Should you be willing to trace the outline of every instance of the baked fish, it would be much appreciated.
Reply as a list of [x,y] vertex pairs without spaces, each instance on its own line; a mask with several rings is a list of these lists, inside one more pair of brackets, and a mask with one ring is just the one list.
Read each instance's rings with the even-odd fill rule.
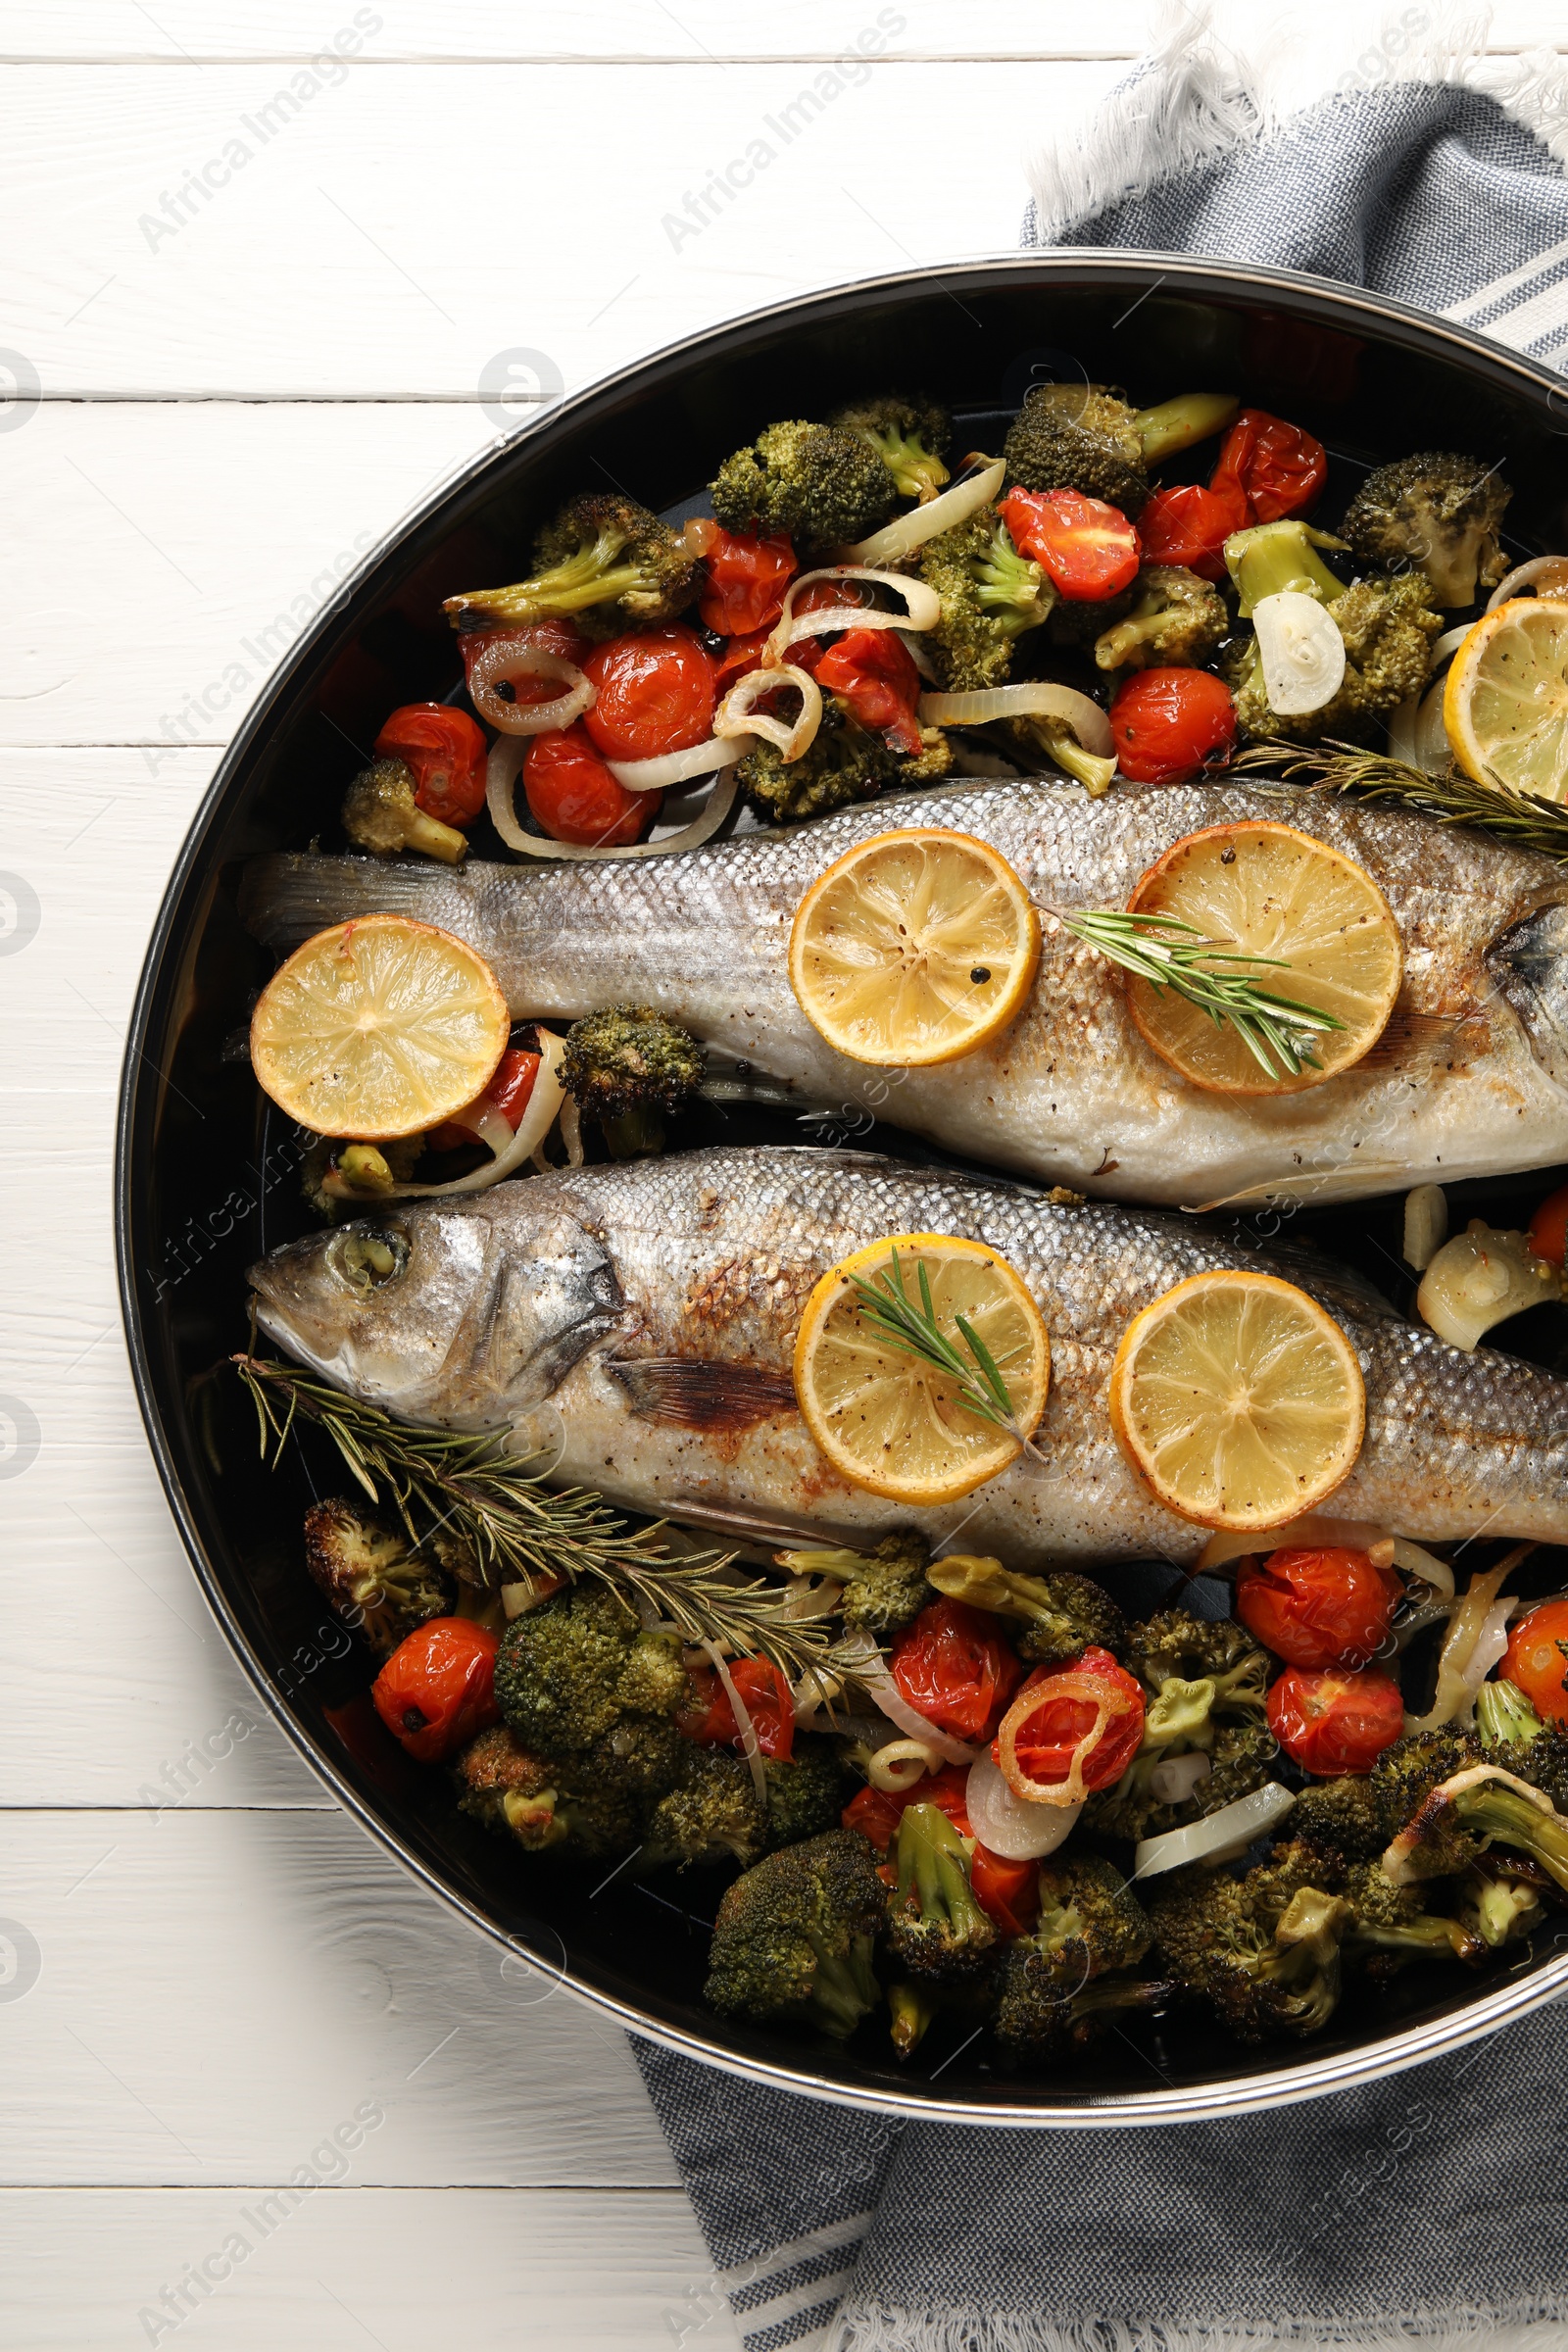
[[[1568,1542],[1568,1383],[1492,1350],[1467,1355],[1399,1318],[1357,1278],[1298,1253],[1249,1253],[1181,1219],[1111,1204],[1056,1205],[1005,1180],[970,1179],[848,1152],[758,1146],[536,1176],[465,1199],[408,1204],[286,1245],[250,1270],[261,1325],[338,1387],[409,1420],[475,1431],[526,1425],[560,1448],[552,1479],[594,1487],[624,1506],[737,1531],[758,1527],[850,1543],[915,1522],[937,1543],[1029,1566],[1159,1556],[1190,1564],[1206,1534],[1154,1503],[1123,1461],[1111,1435],[1105,1396],[1114,1349],[1131,1316],[1183,1279],[1205,1268],[1269,1265],[1310,1292],[1340,1321],[1360,1356],[1368,1399],[1364,1450],[1329,1509],[1426,1542],[1476,1534]],[[958,1502],[918,1513],[844,1483],[817,1450],[794,1405],[791,1354],[804,1304],[820,1275],[853,1250],[895,1233],[919,1231],[979,1238],[1003,1253],[1030,1286],[1049,1328],[1054,1373],[1035,1462],[1027,1458]]]
[[[651,1003],[721,1052],[785,1086],[790,1101],[840,1121],[838,1141],[879,1116],[971,1160],[1110,1198],[1193,1207],[1288,1196],[1315,1202],[1552,1164],[1568,1157],[1568,873],[1545,858],[1408,811],[1282,787],[1206,782],[1160,788],[1119,784],[1098,802],[1072,784],[980,782],[859,807],[806,828],[749,836],[663,858],[526,866],[273,855],[250,865],[240,907],[254,933],[281,952],[334,922],[381,908],[429,920],[470,942],[495,969],[515,1016],[566,1020],[616,1003]],[[886,1073],[830,1051],[800,1009],[786,975],[790,924],[805,890],[849,848],[898,825],[949,826],[980,837],[1004,855],[1039,900],[1066,907],[1124,905],[1140,877],[1181,836],[1250,816],[1287,821],[1362,864],[1381,886],[1402,933],[1405,984],[1382,1040],[1357,1066],[1307,1091],[1262,1100],[1199,1091],[1155,1054],[1130,1021],[1120,973],[1059,930],[1048,937],[1032,1001],[1008,1030],[962,1060]]]

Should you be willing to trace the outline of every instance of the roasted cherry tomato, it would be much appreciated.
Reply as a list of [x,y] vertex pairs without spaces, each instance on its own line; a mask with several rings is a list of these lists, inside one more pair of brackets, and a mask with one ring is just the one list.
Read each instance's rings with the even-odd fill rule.
[[800,566],[788,535],[777,534],[764,538],[747,534],[733,534],[714,523],[706,558],[706,582],[699,608],[700,618],[709,629],[725,636],[747,635],[766,628],[778,619],[788,583]]
[[546,731],[530,738],[523,767],[524,790],[530,811],[551,838],[575,844],[616,846],[637,841],[652,823],[663,796],[658,792],[628,792],[611,773],[580,721],[567,728]]
[[1001,511],[1017,549],[1040,564],[1063,598],[1070,601],[1103,602],[1132,584],[1141,565],[1140,531],[1117,508],[1068,488],[1037,493],[1015,487],[1001,503]]
[[1209,488],[1223,497],[1239,492],[1246,502],[1250,522],[1263,523],[1298,514],[1315,502],[1326,477],[1327,455],[1323,445],[1307,433],[1265,412],[1250,409],[1240,412],[1227,432]]
[[467,1619],[449,1617],[430,1620],[406,1638],[390,1655],[376,1679],[371,1693],[378,1715],[414,1758],[426,1763],[441,1762],[500,1718],[492,1685],[499,1636]]
[[[500,1111],[514,1135],[521,1123],[543,1058],[537,1053],[510,1048],[504,1054],[491,1081],[470,1110],[486,1104]],[[430,1130],[425,1139],[428,1149],[439,1152],[467,1148],[477,1140],[472,1130],[456,1120],[449,1120]]]
[[713,657],[715,691],[720,699],[739,678],[760,665],[770,632],[764,628],[746,635],[729,637],[720,652]]
[[1563,1266],[1568,1246],[1568,1185],[1545,1197],[1536,1209],[1530,1221],[1527,1237],[1531,1250],[1559,1267]]
[[447,825],[462,827],[471,823],[485,806],[487,737],[469,714],[442,704],[426,703],[403,706],[391,713],[374,740],[377,755],[401,758],[415,775],[416,807]]
[[[580,666],[590,651],[590,645],[567,616],[552,616],[510,628],[463,632],[459,641],[465,663],[466,677],[471,682],[474,662],[481,652],[497,644],[553,653]],[[526,707],[560,698],[567,691],[559,678],[523,673],[498,691],[503,699]]]
[[906,1790],[884,1791],[870,1786],[861,1788],[840,1815],[843,1827],[860,1832],[878,1851],[885,1854],[893,1844],[904,1810],[912,1802],[933,1803],[945,1812],[965,1837],[970,1834],[966,1808],[967,1766],[947,1766],[937,1773],[920,1776]]
[[716,698],[711,659],[695,635],[685,628],[675,627],[631,634],[599,645],[581,665],[598,692],[582,721],[596,749],[609,760],[638,760],[695,747],[710,737]]
[[1004,1937],[1013,1937],[1027,1933],[1038,1917],[1040,1906],[1040,1874],[1037,1860],[1009,1861],[976,1842],[971,1859],[971,1887],[977,1901]]
[[1017,1766],[1028,1780],[1048,1786],[1068,1780],[1075,1752],[1094,1728],[1100,1709],[1090,1685],[1107,1686],[1128,1701],[1126,1711],[1111,1718],[1082,1762],[1081,1777],[1085,1789],[1092,1792],[1110,1786],[1119,1779],[1142,1745],[1146,1695],[1137,1680],[1126,1673],[1108,1651],[1092,1644],[1066,1666],[1035,1669],[1017,1694],[1020,1701],[1038,1690],[1040,1702],[1021,1723],[1013,1744]]
[[848,629],[821,654],[813,672],[819,687],[842,698],[854,718],[868,731],[882,734],[892,750],[910,755],[918,754],[923,746],[915,708],[922,682],[911,656],[893,630]]
[[957,1600],[944,1598],[926,1607],[895,1641],[889,1654],[890,1674],[904,1698],[942,1730],[962,1740],[978,1743],[991,1738],[1025,1670],[1001,1632],[998,1617]]
[[1383,1644],[1403,1585],[1394,1570],[1375,1567],[1365,1552],[1345,1547],[1282,1547],[1262,1561],[1245,1560],[1239,1572],[1234,1614],[1258,1641],[1291,1665],[1310,1668],[1366,1666]]
[[[792,1755],[795,1726],[792,1694],[788,1681],[777,1667],[760,1657],[741,1657],[729,1662],[729,1673],[752,1723],[760,1754],[786,1760]],[[677,1729],[698,1744],[743,1746],[743,1737],[728,1693],[716,1672],[694,1675],[695,1701],[677,1717]]]
[[1224,493],[1191,484],[1156,490],[1140,513],[1138,528],[1145,563],[1184,566],[1211,581],[1223,582],[1227,575],[1222,550],[1226,539],[1250,520],[1246,498],[1233,484]]
[[[872,583],[847,579],[837,581],[819,580],[802,590],[795,600],[792,611],[796,616],[814,612],[842,612],[847,608],[874,609],[876,600]],[[784,658],[790,664],[804,668],[813,676],[824,652],[823,640],[804,637],[789,647]]]
[[1285,1752],[1309,1772],[1325,1778],[1369,1772],[1378,1755],[1403,1733],[1404,1710],[1398,1683],[1382,1672],[1316,1672],[1292,1666],[1269,1689],[1266,1705],[1268,1725]]
[[1568,1641],[1568,1600],[1559,1599],[1544,1603],[1527,1614],[1512,1627],[1506,1651],[1498,1668],[1499,1676],[1516,1684],[1544,1719],[1568,1724],[1568,1694],[1563,1682],[1568,1673],[1568,1657],[1558,1645]]
[[1229,748],[1236,732],[1236,708],[1224,681],[1203,669],[1174,666],[1147,668],[1125,679],[1110,707],[1108,716],[1121,773],[1133,781],[1166,784],[1186,781],[1216,753]]

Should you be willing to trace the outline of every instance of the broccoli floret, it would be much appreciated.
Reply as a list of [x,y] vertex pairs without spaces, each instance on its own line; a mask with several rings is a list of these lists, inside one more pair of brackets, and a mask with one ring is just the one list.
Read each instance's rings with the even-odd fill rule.
[[1292,1820],[1293,1834],[1347,1863],[1372,1860],[1381,1854],[1392,1833],[1378,1791],[1369,1776],[1349,1774],[1307,1787],[1298,1797]]
[[1148,469],[1218,430],[1236,411],[1237,401],[1230,395],[1188,394],[1143,411],[1134,411],[1118,391],[1102,385],[1055,384],[1032,387],[1008,434],[1004,450],[1010,482],[1038,491],[1070,487],[1107,501],[1128,514],[1136,514],[1150,496]]
[[1196,665],[1208,661],[1231,626],[1225,601],[1216,586],[1181,565],[1152,564],[1141,570],[1129,613],[1095,639],[1096,663],[1104,670],[1151,665]]
[[[996,2030],[1003,2050],[1012,2061],[1036,2061],[1087,2039],[1086,2021],[1095,2006],[1084,1999],[1090,1987],[1112,1973],[1133,1968],[1144,1958],[1152,1936],[1149,1916],[1120,1874],[1108,1863],[1094,1856],[1044,1863],[1041,1873],[1041,1913],[1033,1932],[1009,1944],[1004,1965]],[[1111,1975],[1108,1981],[1129,1987],[1128,2001],[1139,1980]]]
[[1494,469],[1483,469],[1478,459],[1449,452],[1423,452],[1372,471],[1349,504],[1342,528],[1353,551],[1368,564],[1387,569],[1407,559],[1419,566],[1438,605],[1449,611],[1474,603],[1479,585],[1494,586],[1508,567],[1497,537],[1512,492]]
[[800,1734],[790,1758],[763,1758],[762,1765],[767,1789],[766,1841],[769,1848],[782,1847],[827,1831],[839,1823],[845,1792],[845,1773],[836,1743],[828,1740]]
[[614,1157],[627,1158],[663,1150],[664,1120],[688,1110],[701,1090],[706,1070],[706,1050],[685,1029],[649,1006],[619,1005],[590,1014],[574,1023],[567,1032],[560,1073],[561,1082],[584,1113],[596,1119]]
[[[1421,691],[1429,674],[1433,643],[1442,630],[1442,616],[1429,608],[1425,581],[1416,573],[1397,580],[1368,579],[1328,599],[1327,608],[1346,643],[1344,680],[1330,701],[1309,712],[1282,715],[1269,707],[1257,639],[1240,637],[1224,649],[1220,666],[1235,699],[1239,725],[1256,741],[1360,738],[1396,705]],[[1293,526],[1278,523],[1264,528],[1283,530]]]
[[773,1853],[749,1870],[726,1890],[718,1907],[705,1996],[719,2014],[760,2020],[796,2020],[846,2039],[881,1997],[871,1964],[875,1939],[884,1920],[887,1891],[865,1840],[853,1832],[837,1830]]
[[1529,1935],[1546,1915],[1542,1892],[1551,1885],[1537,1864],[1497,1849],[1480,1856],[1459,1883],[1461,1898],[1458,1914],[1461,1924],[1489,1949],[1496,1949]]
[[796,419],[775,423],[725,461],[710,488],[714,515],[723,528],[736,532],[784,533],[823,548],[858,541],[887,520],[898,498],[898,485],[881,456],[853,430]]
[[891,1956],[901,1972],[918,1982],[962,1983],[982,1973],[997,1937],[996,1927],[975,1899],[970,1886],[968,1848],[948,1816],[935,1804],[916,1802],[906,1807],[901,1817],[894,1854],[898,1875],[897,1888],[890,1899],[887,1937]]
[[[1199,1736],[1172,1740],[1144,1749],[1114,1786],[1088,1801],[1083,1826],[1099,1834],[1135,1842],[1161,1835],[1205,1817],[1264,1785],[1271,1773],[1278,1745],[1265,1726],[1249,1722],[1214,1722],[1210,1718]],[[1152,1785],[1157,1767],[1168,1758],[1199,1749],[1208,1754],[1209,1769],[1184,1799],[1160,1799]],[[1153,1719],[1155,1730],[1169,1729],[1175,1714]]]
[[1568,1729],[1558,1722],[1544,1723],[1523,1691],[1508,1680],[1499,1678],[1482,1684],[1476,1702],[1477,1729],[1483,1760],[1505,1767],[1544,1791],[1559,1811],[1568,1813]]
[[1019,1944],[1009,1950],[996,2025],[1001,2054],[1008,2065],[1037,2065],[1047,2060],[1083,2054],[1135,2015],[1146,2015],[1167,2007],[1176,1988],[1169,1981],[1151,1980],[1127,1973],[1099,1977],[1068,1997],[1035,1994],[1027,1984],[1017,1987],[1013,1973]]
[[749,1867],[760,1857],[766,1845],[766,1825],[748,1765],[737,1755],[725,1749],[692,1747],[678,1784],[655,1805],[645,1832],[641,1861],[650,1866],[671,1864],[681,1867],[736,1862]]
[[1068,720],[1036,713],[1004,720],[1002,729],[1028,761],[1044,757],[1070,778],[1081,784],[1093,799],[1102,796],[1115,776],[1116,757],[1097,755],[1083,748]]
[[998,1558],[949,1553],[929,1570],[929,1581],[938,1592],[1020,1623],[1023,1629],[1014,1643],[1021,1656],[1044,1667],[1061,1664],[1094,1644],[1119,1655],[1126,1637],[1125,1617],[1106,1592],[1091,1580],[1067,1569],[1037,1575],[1005,1571]]
[[825,696],[822,722],[808,749],[793,762],[784,762],[777,748],[763,741],[742,759],[735,770],[746,797],[761,815],[780,825],[804,821],[877,796],[884,790],[907,789],[935,779],[952,767],[952,749],[939,729],[921,728],[922,753],[906,756],[896,754],[878,736],[861,728],[832,696]]
[[314,1503],[304,1517],[306,1564],[314,1581],[336,1611],[365,1635],[374,1654],[385,1657],[418,1625],[453,1612],[455,1587],[436,1565],[413,1549],[405,1532],[394,1528],[373,1513],[340,1496]]
[[688,1694],[688,1681],[674,1638],[640,1631],[636,1619],[608,1589],[580,1583],[513,1621],[502,1640],[495,1665],[495,1694],[503,1716],[525,1746],[552,1757],[581,1753],[613,1730],[627,1714],[672,1716]]
[[903,1631],[931,1600],[933,1589],[926,1576],[930,1548],[922,1537],[910,1531],[887,1537],[868,1554],[847,1549],[790,1551],[776,1555],[776,1564],[799,1576],[824,1576],[844,1585],[839,1610],[846,1629],[884,1637]]
[[567,1835],[566,1822],[558,1811],[558,1796],[552,1767],[524,1747],[504,1723],[483,1730],[456,1759],[461,1810],[482,1821],[487,1827],[514,1835],[528,1850],[538,1851],[561,1842]]
[[634,629],[661,626],[674,619],[691,602],[697,588],[697,564],[676,534],[654,514],[624,496],[594,494],[570,500],[535,539],[533,576],[513,585],[447,598],[444,608],[458,629],[513,626],[549,615],[573,614],[581,631],[590,638],[604,639]]
[[941,614],[927,640],[942,688],[953,691],[986,688],[1006,680],[1016,638],[1049,619],[1056,593],[1040,566],[1018,552],[996,507],[985,506],[953,529],[934,536],[918,554],[919,574],[941,599]]
[[943,460],[951,439],[951,417],[939,404],[890,395],[847,406],[828,419],[830,427],[853,434],[877,454],[892,475],[901,495],[927,504],[951,477]]
[[1351,1917],[1349,1905],[1334,1890],[1335,1863],[1302,1840],[1282,1844],[1242,1880],[1200,1868],[1174,1874],[1173,1883],[1150,1907],[1155,1948],[1173,1978],[1189,1996],[1208,2006],[1238,2038],[1248,2041],[1308,2034],[1324,2027],[1338,2002],[1341,1983],[1340,1943]]
[[1352,1913],[1344,1939],[1345,1954],[1365,1962],[1368,1975],[1386,1980],[1411,1961],[1424,1958],[1474,1960],[1484,1948],[1478,1936],[1460,1920],[1428,1908],[1411,1888],[1393,1885],[1376,1861],[1362,1861],[1349,1869],[1343,1891]]
[[400,758],[379,758],[354,777],[347,788],[339,814],[343,829],[351,843],[379,857],[391,857],[408,848],[454,865],[464,860],[468,845],[464,833],[426,814],[416,804],[416,779]]
[[1549,1803],[1514,1784],[1501,1767],[1471,1764],[1434,1788],[1391,1842],[1381,1866],[1396,1885],[1468,1870],[1489,1844],[1497,1843],[1536,1862],[1557,1886],[1568,1891],[1568,1821]]
[[1169,1680],[1213,1682],[1213,1713],[1262,1721],[1271,1670],[1268,1656],[1243,1628],[1231,1619],[1207,1620],[1180,1607],[1162,1611],[1129,1629],[1125,1663],[1152,1694],[1157,1694]]

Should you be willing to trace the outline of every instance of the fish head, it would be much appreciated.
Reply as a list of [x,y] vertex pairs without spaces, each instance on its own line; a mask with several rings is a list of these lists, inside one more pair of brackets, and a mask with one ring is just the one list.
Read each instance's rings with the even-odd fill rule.
[[[613,1267],[603,1246],[555,1198],[503,1203],[499,1193],[476,1201],[409,1203],[286,1245],[250,1269],[258,1321],[271,1338],[341,1389],[401,1418],[465,1430],[501,1427],[543,1402],[583,1355],[625,1322],[625,1304]],[[525,1182],[500,1192],[526,1196],[533,1188]]]
[[1534,1058],[1555,1085],[1568,1092],[1568,904],[1547,905],[1511,926],[1496,942],[1487,956],[1489,970],[1524,1028]]

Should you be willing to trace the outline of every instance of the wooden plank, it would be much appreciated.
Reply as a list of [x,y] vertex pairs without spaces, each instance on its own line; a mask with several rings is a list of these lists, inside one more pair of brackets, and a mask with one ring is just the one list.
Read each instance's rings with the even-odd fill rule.
[[748,0],[684,0],[677,14],[651,0],[597,0],[592,10],[542,0],[519,9],[504,0],[470,0],[459,11],[430,0],[401,0],[397,8],[321,8],[301,0],[265,0],[215,12],[201,0],[166,0],[152,19],[131,0],[80,0],[69,13],[33,0],[20,0],[7,10],[0,60],[127,61],[174,67],[252,59],[306,59],[332,51],[363,63],[502,60],[583,60],[643,66],[737,59],[836,57],[868,28],[882,35],[890,57],[949,57],[1131,55],[1142,45],[1147,0],[1101,0],[1090,22],[1072,0],[968,0],[960,13],[939,0],[794,0],[788,10]]
[[173,1810],[162,1814],[0,1812],[0,1907],[10,1953],[0,2014],[9,2127],[0,2153],[0,2180],[12,2184],[172,2183],[200,2186],[282,2182],[325,2133],[368,2100],[385,2112],[351,2166],[354,2184],[670,2184],[676,2177],[620,2028],[446,1910],[342,1813]]
[[391,66],[330,81],[278,67],[30,67],[0,70],[0,96],[11,129],[0,164],[0,196],[37,227],[14,272],[6,337],[51,397],[80,391],[477,395],[514,349],[544,354],[543,380],[572,387],[643,351],[822,279],[887,271],[942,254],[1014,247],[1025,200],[1024,152],[1089,108],[1121,71],[1113,63],[903,65],[858,59],[848,66],[672,65],[656,76],[571,65]]
[[[0,743],[226,743],[268,674],[369,548],[461,461],[495,437],[496,428],[473,404],[42,404],[22,431],[0,436],[0,486],[15,523],[0,550]],[[125,768],[125,787],[159,805],[170,761],[150,757]],[[74,826],[29,798],[49,842],[62,851]],[[91,563],[91,612],[104,625],[84,625],[83,564]],[[201,761],[192,787],[177,791],[181,810],[201,782]],[[22,854],[8,830],[7,866]],[[61,883],[78,870],[73,852]]]
[[262,2210],[257,2198],[225,2189],[0,2192],[0,2340],[22,2352],[124,2352],[129,2344],[193,2345],[201,2352],[275,2352],[279,2343],[300,2342],[311,2352],[420,2352],[453,2341],[518,2352],[553,2352],[568,2342],[599,2352],[648,2352],[656,2345],[702,2352],[739,2352],[740,2339],[684,2196],[674,2189],[637,2193],[398,2190],[323,2186]]

